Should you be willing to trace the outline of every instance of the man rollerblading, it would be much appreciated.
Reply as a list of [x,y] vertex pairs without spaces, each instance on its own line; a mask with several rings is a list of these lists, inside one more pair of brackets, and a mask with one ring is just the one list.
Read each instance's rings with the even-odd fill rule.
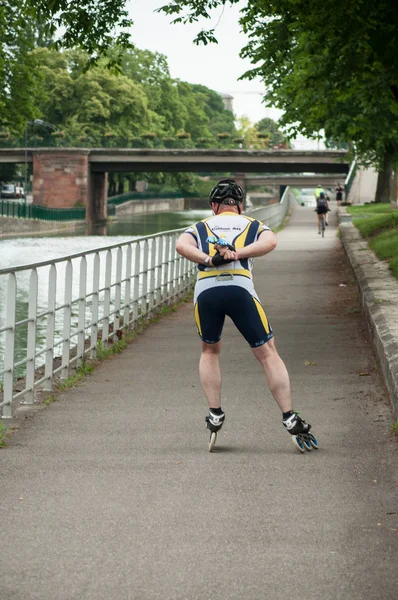
[[211,190],[209,198],[213,212],[212,216],[189,227],[177,240],[176,249],[179,254],[198,264],[198,273],[194,295],[194,310],[197,329],[202,342],[202,351],[199,366],[200,379],[210,409],[205,423],[210,432],[209,451],[213,449],[218,433],[226,417],[221,407],[221,374],[219,360],[221,349],[221,338],[226,315],[230,318],[251,347],[253,354],[263,367],[270,390],[281,410],[286,429],[291,432],[296,447],[300,452],[311,449],[309,426],[293,412],[289,376],[285,365],[275,347],[273,331],[254,287],[252,273],[253,259],[268,254],[276,247],[276,236],[268,227],[258,220],[242,214],[244,193],[242,189],[233,179],[223,179]]

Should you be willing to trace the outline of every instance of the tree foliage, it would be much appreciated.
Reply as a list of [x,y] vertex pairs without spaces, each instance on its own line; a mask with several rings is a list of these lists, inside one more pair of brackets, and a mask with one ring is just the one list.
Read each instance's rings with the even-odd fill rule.
[[[327,137],[336,141],[353,143],[358,157],[365,164],[372,163],[379,167],[384,163],[386,154],[398,158],[398,4],[392,0],[351,0],[325,0],[321,3],[317,0],[252,0],[242,9],[240,23],[249,40],[241,55],[250,59],[254,68],[244,75],[248,79],[260,76],[265,85],[265,97],[268,104],[283,109],[282,124],[289,126],[289,134],[293,137],[299,132],[307,136],[315,136],[323,129]],[[208,18],[211,10],[226,4],[236,4],[235,0],[175,0],[161,9],[179,22],[193,22],[202,17]],[[201,30],[195,41],[207,43],[214,40],[214,31]]]

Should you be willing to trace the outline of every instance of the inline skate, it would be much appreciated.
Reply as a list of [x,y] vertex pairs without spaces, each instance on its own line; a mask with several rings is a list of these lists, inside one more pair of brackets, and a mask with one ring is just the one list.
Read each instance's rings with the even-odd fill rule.
[[311,425],[306,423],[299,415],[297,412],[295,412],[285,420],[282,420],[283,425],[292,436],[293,443],[299,452],[304,453],[305,450],[310,451],[313,449],[318,449],[319,445],[317,440],[311,431]]
[[222,427],[225,419],[225,413],[216,414],[209,408],[209,414],[205,418],[206,427],[210,431],[209,448],[209,452],[212,452],[216,442],[218,430],[219,432]]

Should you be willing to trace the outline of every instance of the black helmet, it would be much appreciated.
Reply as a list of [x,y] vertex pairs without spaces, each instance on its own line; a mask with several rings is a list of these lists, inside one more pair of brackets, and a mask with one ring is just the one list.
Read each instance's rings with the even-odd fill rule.
[[320,197],[321,198],[325,198],[326,196],[327,195],[323,192],[320,192],[319,198]]
[[209,197],[210,204],[214,202],[219,204],[236,205],[242,202],[244,197],[244,193],[241,187],[232,179],[221,179],[217,184],[211,191]]

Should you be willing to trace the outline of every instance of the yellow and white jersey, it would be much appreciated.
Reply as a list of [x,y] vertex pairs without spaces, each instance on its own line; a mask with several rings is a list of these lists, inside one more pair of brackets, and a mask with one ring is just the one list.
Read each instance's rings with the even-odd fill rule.
[[[222,214],[209,217],[189,227],[185,232],[191,234],[197,243],[199,249],[211,256],[217,254],[213,244],[207,243],[207,237],[212,236],[224,239],[237,249],[245,247],[256,241],[261,233],[271,229],[261,222],[245,215],[239,215],[233,212],[223,212]],[[233,285],[243,287],[256,297],[252,277],[253,259],[242,259],[217,267],[207,267],[203,265],[198,265],[198,274],[195,289],[195,302],[199,294],[210,288],[228,285]]]

